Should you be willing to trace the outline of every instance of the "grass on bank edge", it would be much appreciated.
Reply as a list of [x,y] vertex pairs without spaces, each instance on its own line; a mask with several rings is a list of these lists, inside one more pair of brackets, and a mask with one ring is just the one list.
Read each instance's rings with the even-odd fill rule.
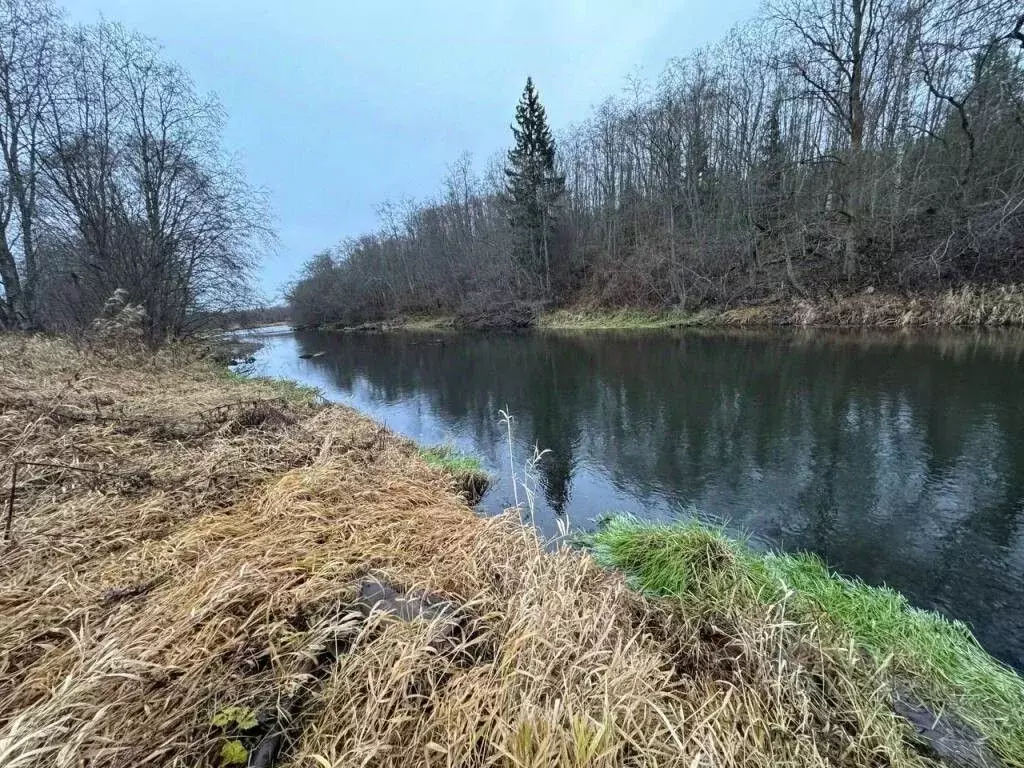
[[260,382],[270,387],[277,396],[290,403],[309,406],[322,405],[325,401],[322,391],[314,386],[301,384],[293,380],[284,378],[247,376],[237,371],[224,367],[218,367],[218,371],[226,380],[238,383]]
[[[962,286],[935,293],[926,293],[910,296],[875,291],[803,299],[795,297],[767,300],[763,303],[741,306],[711,306],[693,310],[628,307],[608,308],[580,305],[542,311],[536,318],[535,328],[556,331],[645,330],[681,328],[788,327],[881,328],[959,327],[970,328],[1024,326],[1024,285],[1009,284],[993,286]],[[324,323],[323,330],[404,331],[458,331],[459,321],[453,314],[390,318],[356,324]]]
[[459,453],[450,445],[439,445],[420,449],[419,453],[426,463],[433,468],[453,474],[459,474],[465,472],[484,472],[482,465],[477,458]]
[[450,444],[419,448],[419,455],[428,466],[451,477],[461,493],[471,505],[477,504],[489,488],[492,481],[490,475],[484,470],[480,461],[475,457],[460,453]]
[[831,573],[817,556],[806,554],[757,553],[744,543],[726,537],[723,531],[696,521],[667,526],[643,523],[630,518],[610,518],[601,529],[584,540],[600,563],[623,570],[635,588],[652,594],[679,598],[692,610],[716,612],[730,599],[771,603],[787,601],[792,616],[810,622],[830,621],[880,665],[889,665],[896,678],[938,714],[950,709],[979,731],[1008,765],[1024,766],[1024,679],[983,650],[965,625],[947,620],[936,613],[915,608],[896,590],[875,587]]
[[839,297],[793,298],[740,307],[707,307],[692,311],[675,308],[661,310],[629,308],[612,309],[573,307],[553,310],[542,314],[537,321],[538,328],[556,330],[626,330],[707,327],[756,327],[760,326],[827,327],[1018,327],[1024,325],[1024,286],[1011,284],[992,286],[961,286],[932,294],[925,293],[909,297],[885,292],[855,293]]
[[712,325],[716,320],[719,313],[712,310],[702,310],[695,313],[672,310],[664,312],[632,309],[625,309],[605,311],[601,310],[584,310],[560,309],[542,314],[538,319],[537,327],[554,330],[609,330],[658,329]]

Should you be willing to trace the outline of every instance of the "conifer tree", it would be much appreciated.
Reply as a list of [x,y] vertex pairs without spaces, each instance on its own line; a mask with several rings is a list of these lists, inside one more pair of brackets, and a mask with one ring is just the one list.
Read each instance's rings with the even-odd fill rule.
[[509,151],[506,169],[506,193],[517,258],[527,273],[541,278],[545,295],[550,297],[552,289],[552,236],[559,203],[565,191],[565,179],[555,171],[556,148],[547,121],[545,110],[540,101],[532,80],[528,78],[522,95],[516,108],[515,124],[511,126],[516,145]]
[[759,149],[758,173],[760,184],[760,193],[758,197],[758,216],[763,227],[779,218],[784,204],[784,172],[787,161],[785,144],[783,140],[780,120],[781,98],[777,96],[769,114],[762,143]]

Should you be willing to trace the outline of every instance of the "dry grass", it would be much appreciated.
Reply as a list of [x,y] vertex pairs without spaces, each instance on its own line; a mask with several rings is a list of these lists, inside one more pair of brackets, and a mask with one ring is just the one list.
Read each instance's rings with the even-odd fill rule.
[[987,288],[970,286],[949,290],[937,295],[927,295],[904,297],[880,293],[850,295],[836,300],[815,302],[797,301],[792,304],[773,307],[774,324],[889,327],[995,327],[1024,325],[1024,290],[1017,286],[1010,285]]
[[755,551],[744,543],[728,538],[722,530],[694,520],[666,527],[620,517],[611,519],[587,540],[598,561],[626,571],[637,589],[660,595],[670,595],[689,603],[689,611],[721,611],[721,605],[747,599],[769,604],[787,600],[789,614],[820,625],[827,622],[851,639],[867,656],[886,666],[900,679],[899,689],[949,722],[962,722],[977,734],[966,742],[974,749],[985,743],[981,763],[1024,765],[1024,683],[1017,673],[986,653],[965,625],[911,606],[904,596],[891,589],[872,586],[834,574],[816,555]]
[[[643,597],[579,552],[547,553],[535,537],[510,519],[476,517],[409,444],[349,410],[288,398],[268,384],[231,382],[204,365],[173,356],[101,359],[56,341],[0,339],[0,458],[5,479],[14,460],[84,466],[127,474],[89,476],[72,470],[24,466],[19,471],[12,544],[0,568],[0,766],[63,766],[215,765],[256,750],[261,736],[281,720],[286,734],[278,764],[300,766],[630,766],[921,765],[929,762],[906,744],[908,728],[892,714],[885,674],[853,651],[846,638],[795,622],[782,605],[742,601],[710,614],[685,610],[675,601]],[[352,608],[358,582],[371,571],[406,587],[430,590],[460,604],[473,621],[456,649],[445,644],[444,618],[403,623],[375,614],[366,622]]]
[[650,329],[683,327],[814,326],[896,328],[935,327],[1024,327],[1024,287],[1013,285],[992,287],[966,286],[936,294],[925,294],[908,297],[883,293],[859,293],[836,298],[800,299],[726,309],[711,308],[689,313],[674,309],[659,311],[620,309],[612,310],[580,308],[556,310],[540,316],[538,327],[553,329],[597,330],[610,329]]
[[544,313],[538,318],[538,327],[555,330],[584,330],[659,329],[701,325],[713,315],[707,313],[688,313],[677,310],[670,310],[661,312],[627,308],[611,310],[584,308],[559,309]]
[[945,324],[980,326],[1024,326],[1024,287],[1012,285],[986,289],[966,286],[958,290],[949,290],[936,301],[937,311]]

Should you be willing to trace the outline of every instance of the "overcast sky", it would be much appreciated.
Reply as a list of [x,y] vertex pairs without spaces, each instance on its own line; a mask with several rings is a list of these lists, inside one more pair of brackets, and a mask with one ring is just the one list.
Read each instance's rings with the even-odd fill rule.
[[469,150],[479,166],[510,142],[509,123],[527,75],[533,75],[555,131],[587,116],[590,107],[624,88],[627,75],[657,76],[667,60],[722,37],[732,25],[755,15],[756,0],[310,0],[63,0],[73,22],[92,21],[102,15],[158,39],[170,57],[190,73],[201,91],[216,91],[229,116],[224,145],[238,157],[251,183],[268,190],[280,246],[262,268],[262,292],[272,300],[312,253],[375,228],[378,205],[388,199],[424,198],[439,189],[448,164]]

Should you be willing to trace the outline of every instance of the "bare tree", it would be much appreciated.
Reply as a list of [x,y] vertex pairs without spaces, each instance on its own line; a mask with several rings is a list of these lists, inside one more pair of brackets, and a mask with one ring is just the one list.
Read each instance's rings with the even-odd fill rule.
[[2,159],[0,170],[0,278],[4,292],[4,306],[0,318],[0,324],[28,327],[34,324],[36,308],[34,297],[38,275],[35,228],[38,216],[39,188],[44,114],[59,19],[57,12],[46,0],[0,0],[0,152]]
[[45,169],[49,183],[48,322],[74,325],[93,315],[116,288],[126,289],[130,302],[144,306],[151,340],[187,333],[213,310],[233,308],[247,302],[254,256],[271,241],[262,195],[250,189],[220,147],[223,113],[215,98],[199,96],[181,68],[163,60],[153,42],[116,24],[106,23],[66,30],[57,66],[61,69],[49,93]]
[[[585,121],[558,133],[558,171],[565,176],[564,227],[553,258],[569,267],[554,297],[556,301],[647,306],[730,304],[792,296],[812,297],[876,286],[900,290],[935,290],[965,281],[1024,280],[1024,52],[1019,5],[1007,0],[773,0],[763,18],[737,28],[723,42],[670,63],[656,83],[629,82],[623,95],[602,102]],[[443,198],[402,212],[403,225],[351,243],[331,266],[331,286],[339,287],[339,314],[351,321],[429,306],[454,311],[472,298],[526,290],[491,202],[499,186],[485,181],[466,196],[469,185],[450,182]]]

